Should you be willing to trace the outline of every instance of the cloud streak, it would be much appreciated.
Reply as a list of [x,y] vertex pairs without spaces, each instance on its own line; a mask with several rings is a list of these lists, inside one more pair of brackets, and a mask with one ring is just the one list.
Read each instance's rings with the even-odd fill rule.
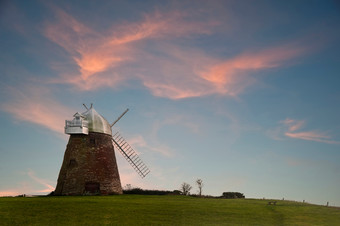
[[39,184],[44,186],[45,188],[45,189],[37,191],[37,192],[41,193],[39,192],[49,192],[54,191],[55,187],[51,185],[46,181],[43,179],[37,177],[34,172],[30,169],[29,169],[27,173],[28,176],[32,179]]
[[19,121],[24,121],[36,124],[58,133],[60,134],[64,134],[64,130],[65,118],[69,117],[73,112],[75,112],[56,101],[51,96],[48,90],[44,89],[45,88],[27,87],[26,89],[22,89],[10,87],[7,87],[7,92],[10,96],[11,101],[0,105],[1,109],[2,110],[10,114],[14,118]]
[[[54,186],[50,185],[50,183],[44,179],[40,178],[36,176],[34,171],[30,169],[29,168],[25,174],[32,180],[28,182],[26,181],[22,182],[20,187],[10,189],[2,190],[0,192],[0,196],[15,196],[25,194],[30,194],[28,195],[36,194],[47,193],[52,191],[55,189]],[[36,188],[41,186],[45,187],[43,188],[45,189],[38,189]]]
[[321,132],[316,130],[299,132],[305,124],[305,120],[297,120],[287,118],[287,119],[279,122],[283,125],[284,125],[284,130],[283,134],[287,137],[298,139],[325,143],[330,144],[340,144],[340,142],[332,140],[332,137],[328,135],[324,132]]

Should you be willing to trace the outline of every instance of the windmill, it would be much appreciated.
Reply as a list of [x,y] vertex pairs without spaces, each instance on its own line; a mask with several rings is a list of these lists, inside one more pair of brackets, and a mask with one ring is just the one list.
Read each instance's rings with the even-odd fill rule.
[[70,137],[65,152],[63,161],[58,178],[57,186],[55,190],[55,195],[59,195],[114,194],[122,194],[122,189],[114,149],[118,150],[134,169],[142,179],[151,172],[133,149],[118,132],[112,135],[112,127],[127,113],[129,109],[123,112],[113,123],[109,124],[107,120],[96,111],[91,103],[90,108],[83,104],[86,109],[82,114],[78,112],[73,115],[74,119],[65,121],[65,133],[70,135]]

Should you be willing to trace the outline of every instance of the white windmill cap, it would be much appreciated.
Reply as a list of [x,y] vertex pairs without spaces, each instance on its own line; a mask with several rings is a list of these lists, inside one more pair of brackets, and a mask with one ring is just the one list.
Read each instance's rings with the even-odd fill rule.
[[86,119],[88,122],[88,128],[89,132],[95,132],[107,134],[112,135],[111,128],[111,127],[107,120],[96,111],[92,106],[85,112],[81,114],[86,118]]

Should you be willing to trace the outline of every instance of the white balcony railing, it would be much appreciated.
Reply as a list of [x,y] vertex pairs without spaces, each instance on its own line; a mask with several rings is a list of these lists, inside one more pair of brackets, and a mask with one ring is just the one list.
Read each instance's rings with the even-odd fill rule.
[[66,129],[68,127],[88,127],[88,121],[82,120],[66,120],[65,123],[66,121],[65,125]]

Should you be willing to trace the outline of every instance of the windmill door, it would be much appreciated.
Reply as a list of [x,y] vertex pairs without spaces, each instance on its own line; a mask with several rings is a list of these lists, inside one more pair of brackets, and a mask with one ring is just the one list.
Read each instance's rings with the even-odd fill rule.
[[89,193],[93,194],[100,193],[100,184],[96,182],[87,182],[85,185],[85,190],[88,194]]

